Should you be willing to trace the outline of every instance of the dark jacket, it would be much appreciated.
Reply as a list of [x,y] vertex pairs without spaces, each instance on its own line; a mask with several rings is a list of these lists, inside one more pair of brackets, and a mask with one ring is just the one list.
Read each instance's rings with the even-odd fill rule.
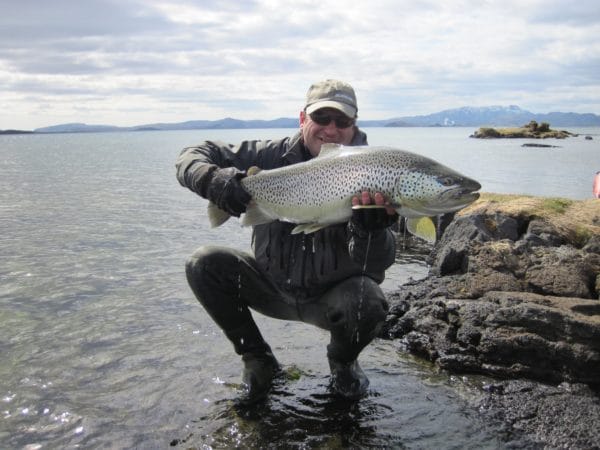
[[[299,296],[310,296],[318,294],[349,277],[365,274],[380,284],[384,278],[384,272],[395,260],[395,240],[389,229],[368,234],[357,230],[348,224],[336,224],[310,234],[290,234],[295,224],[276,221],[271,223],[255,226],[253,230],[252,245],[256,260],[267,276],[271,277],[278,286]],[[254,166],[264,169],[271,169],[307,161],[312,157],[302,142],[301,132],[294,136],[275,141],[244,141],[237,147],[219,142],[208,141],[196,147],[183,149],[176,163],[177,175],[180,184],[198,193],[204,192],[212,170],[232,166],[244,171]],[[366,135],[357,129],[351,145],[367,145]]]

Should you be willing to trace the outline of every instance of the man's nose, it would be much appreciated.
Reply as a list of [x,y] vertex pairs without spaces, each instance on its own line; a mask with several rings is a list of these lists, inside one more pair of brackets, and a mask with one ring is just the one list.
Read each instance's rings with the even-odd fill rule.
[[332,120],[328,125],[324,127],[325,131],[330,134],[338,133],[337,132],[338,128],[337,127],[334,120]]

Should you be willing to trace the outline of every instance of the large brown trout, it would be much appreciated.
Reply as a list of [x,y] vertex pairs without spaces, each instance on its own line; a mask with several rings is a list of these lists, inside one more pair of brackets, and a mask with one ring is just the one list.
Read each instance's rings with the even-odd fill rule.
[[[435,240],[435,228],[429,217],[459,210],[476,200],[480,196],[477,192],[481,187],[479,183],[429,158],[417,154],[391,147],[363,146],[348,147],[335,144],[324,144],[319,155],[309,161],[271,170],[249,169],[247,177],[242,180],[242,185],[252,195],[252,200],[241,220],[243,226],[256,225],[278,220],[296,223],[293,233],[310,233],[332,224],[349,221],[352,213],[351,199],[365,191],[372,193],[381,192],[400,216],[407,218],[408,231],[430,241]],[[228,219],[229,215],[210,203],[209,216],[212,226],[218,226]]]

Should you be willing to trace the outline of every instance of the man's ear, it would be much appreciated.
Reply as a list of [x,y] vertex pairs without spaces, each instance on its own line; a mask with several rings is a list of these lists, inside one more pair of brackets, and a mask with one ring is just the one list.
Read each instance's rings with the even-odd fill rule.
[[299,116],[299,124],[301,128],[302,126],[306,120],[306,118],[307,116],[305,111],[303,110],[301,110]]

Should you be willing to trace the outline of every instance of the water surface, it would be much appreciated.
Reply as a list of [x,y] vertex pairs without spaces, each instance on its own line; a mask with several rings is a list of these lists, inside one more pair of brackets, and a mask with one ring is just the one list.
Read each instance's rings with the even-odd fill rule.
[[[0,136],[0,353],[0,441],[5,448],[118,447],[122,448],[294,446],[298,448],[360,446],[423,448],[498,448],[504,446],[497,424],[485,423],[455,392],[455,380],[402,353],[393,342],[377,341],[363,352],[360,362],[372,382],[368,397],[359,403],[346,403],[329,395],[325,347],[328,335],[306,324],[283,322],[257,316],[257,321],[289,376],[279,381],[269,401],[256,410],[240,411],[233,405],[242,365],[229,344],[193,298],[182,271],[185,260],[197,245],[212,243],[248,249],[250,232],[233,220],[216,230],[207,228],[206,201],[177,185],[173,163],[181,148],[210,138],[236,142],[244,138],[275,138],[287,135],[293,130],[216,130],[208,132],[158,132]],[[585,141],[582,137],[557,143],[559,149],[523,149],[517,141],[485,141],[468,139],[469,129],[367,129],[372,144],[395,145],[427,154],[481,181],[484,191],[590,198],[592,176],[600,167],[597,140]],[[411,278],[424,277],[427,270],[422,252],[409,245],[389,272],[383,287],[387,292]]]

